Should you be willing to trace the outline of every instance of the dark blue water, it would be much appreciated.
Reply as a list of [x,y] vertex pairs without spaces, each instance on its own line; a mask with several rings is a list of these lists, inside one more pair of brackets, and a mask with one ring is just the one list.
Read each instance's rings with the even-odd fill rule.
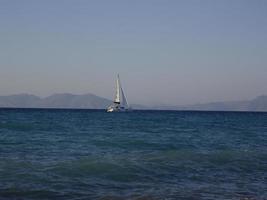
[[267,113],[231,112],[186,112],[164,111],[137,111],[129,113],[107,113],[103,111],[89,110],[55,110],[21,109],[0,109],[0,199],[135,199],[234,199],[267,199]]

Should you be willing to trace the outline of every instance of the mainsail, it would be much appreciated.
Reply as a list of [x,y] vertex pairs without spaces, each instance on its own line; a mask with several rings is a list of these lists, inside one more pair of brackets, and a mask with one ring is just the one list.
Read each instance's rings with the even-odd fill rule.
[[117,76],[116,85],[116,92],[114,102],[116,103],[120,103],[120,87],[121,89],[120,84],[119,75]]

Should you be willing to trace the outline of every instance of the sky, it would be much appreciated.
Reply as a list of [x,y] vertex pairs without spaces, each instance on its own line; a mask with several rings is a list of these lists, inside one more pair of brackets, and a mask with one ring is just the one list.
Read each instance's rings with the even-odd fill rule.
[[21,93],[35,94],[43,97],[56,93],[72,93],[77,94],[92,93],[110,99],[114,98],[116,73],[119,73],[124,90],[129,102],[148,105],[170,104],[179,105],[220,101],[245,100],[252,99],[259,95],[267,95],[267,0],[261,0],[89,0],[0,0],[0,95],[7,95]]

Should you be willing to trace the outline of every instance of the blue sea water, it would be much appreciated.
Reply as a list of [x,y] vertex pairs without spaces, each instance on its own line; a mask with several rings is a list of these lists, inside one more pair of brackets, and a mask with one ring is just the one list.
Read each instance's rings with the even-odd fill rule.
[[136,111],[128,113],[107,113],[103,110],[6,109],[0,109],[0,199],[80,199],[118,200],[123,199],[145,200],[164,199],[168,200],[177,199],[243,199],[249,200],[267,199],[267,113],[239,112],[193,112],[171,111]]

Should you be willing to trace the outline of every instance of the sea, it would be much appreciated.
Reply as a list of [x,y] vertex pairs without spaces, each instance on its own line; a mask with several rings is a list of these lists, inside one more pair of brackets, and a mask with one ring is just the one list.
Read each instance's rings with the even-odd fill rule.
[[213,112],[181,111],[136,111],[125,113],[107,113],[103,110],[53,109],[0,109],[0,200],[29,200],[33,199],[78,200],[165,200],[187,199],[192,200],[225,200],[229,199],[244,200],[262,200],[267,199],[267,113],[262,112]]

